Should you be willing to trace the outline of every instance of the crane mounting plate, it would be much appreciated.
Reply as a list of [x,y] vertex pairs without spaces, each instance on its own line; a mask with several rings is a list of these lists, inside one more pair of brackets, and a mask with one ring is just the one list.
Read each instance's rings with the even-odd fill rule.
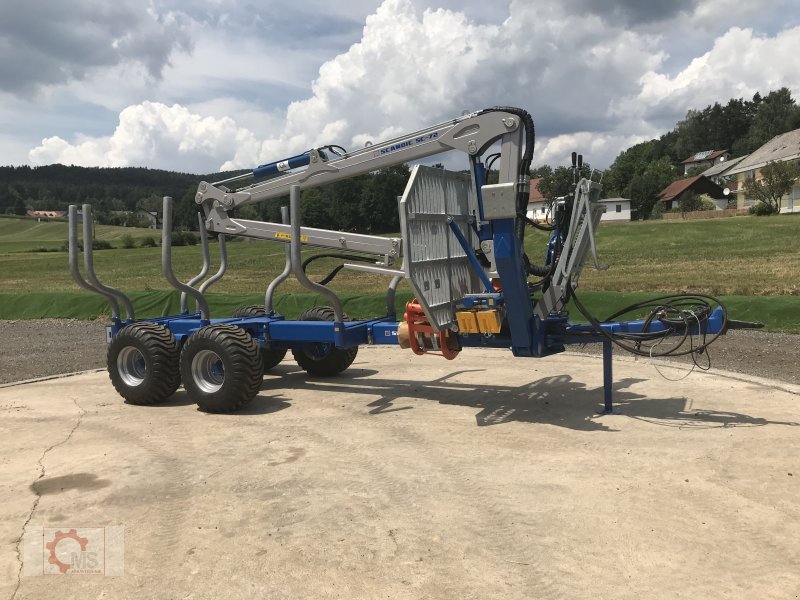
[[456,325],[455,304],[467,295],[483,291],[480,279],[473,269],[469,259],[450,227],[450,222],[455,223],[472,248],[477,247],[478,241],[471,224],[478,214],[477,197],[472,179],[468,174],[447,171],[443,169],[417,165],[413,169],[400,203],[400,219],[404,248],[404,272],[432,327],[438,331]]

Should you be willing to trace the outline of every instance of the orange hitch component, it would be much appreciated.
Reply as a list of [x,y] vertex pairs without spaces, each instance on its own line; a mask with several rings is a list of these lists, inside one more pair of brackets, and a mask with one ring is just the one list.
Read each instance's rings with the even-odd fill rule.
[[430,354],[439,355],[450,361],[457,356],[461,349],[458,338],[449,331],[434,331],[427,318],[421,306],[414,299],[406,304],[406,310],[404,316],[404,321],[398,329],[398,339],[401,347],[410,347],[416,355]]

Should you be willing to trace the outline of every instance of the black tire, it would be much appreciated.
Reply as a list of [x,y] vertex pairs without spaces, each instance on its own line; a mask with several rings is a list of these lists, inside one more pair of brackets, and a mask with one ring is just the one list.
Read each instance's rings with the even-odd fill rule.
[[180,371],[186,391],[190,399],[206,412],[217,413],[232,412],[253,399],[258,393],[262,380],[262,367],[258,343],[243,329],[229,324],[214,324],[202,328],[193,333],[185,343],[180,356]]
[[261,317],[266,315],[265,305],[250,305],[248,306],[240,307],[234,312],[232,316],[237,318],[246,317]]
[[[306,348],[292,350],[293,356],[299,366],[311,375],[322,377],[329,377],[337,375],[347,369],[354,361],[358,352],[358,346],[346,349],[337,348],[331,344],[316,343]],[[307,310],[297,319],[301,321],[335,321],[335,313],[332,307],[316,307]],[[349,321],[348,317],[344,314],[344,320]]]
[[129,403],[139,405],[149,405],[164,401],[174,393],[180,385],[179,357],[180,353],[176,339],[165,325],[148,322],[141,322],[128,325],[121,329],[112,340],[107,349],[107,368],[112,384],[119,394]]
[[[261,354],[264,373],[276,366],[283,360],[287,352],[286,348],[261,348]],[[261,317],[266,315],[266,311],[264,305],[251,305],[237,309],[232,316],[237,318],[246,317]]]

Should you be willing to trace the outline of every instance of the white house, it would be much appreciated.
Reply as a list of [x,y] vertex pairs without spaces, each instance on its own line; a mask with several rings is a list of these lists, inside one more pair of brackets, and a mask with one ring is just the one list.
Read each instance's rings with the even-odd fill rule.
[[543,222],[549,219],[550,216],[547,210],[547,205],[543,196],[538,189],[538,186],[542,179],[543,178],[535,178],[530,181],[529,201],[527,207],[527,217],[533,220]]
[[[599,201],[605,205],[606,209],[601,218],[601,222],[612,221],[631,221],[631,203],[630,199],[620,198],[607,198]],[[542,222],[549,222],[552,216],[548,210],[547,204],[544,199],[529,202],[527,208],[527,217],[535,221]]]
[[631,200],[619,197],[617,198],[611,198],[601,199],[601,201],[606,207],[606,211],[601,217],[601,222],[608,221],[631,221]]
[[529,202],[527,208],[527,217],[535,221],[540,222],[550,221],[551,216],[547,207],[547,203],[543,200],[539,200],[541,201]]
[[147,211],[142,209],[138,209],[135,211],[135,215],[144,221],[148,223],[147,227],[150,229],[158,229],[159,220],[158,217],[158,213],[155,211]]

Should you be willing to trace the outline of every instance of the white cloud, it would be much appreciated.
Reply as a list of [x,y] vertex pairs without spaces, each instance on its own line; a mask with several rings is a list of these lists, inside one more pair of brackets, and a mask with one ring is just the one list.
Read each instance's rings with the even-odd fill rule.
[[734,27],[715,40],[712,49],[692,62],[673,77],[650,70],[640,78],[641,88],[637,95],[622,99],[618,104],[616,110],[618,114],[638,115],[647,120],[648,113],[656,113],[673,107],[674,115],[680,117],[686,108],[695,107],[701,108],[716,101],[724,102],[731,97],[751,97],[757,90],[763,93],[784,86],[789,86],[796,98],[800,92],[800,63],[795,56],[800,45],[800,27],[785,30],[772,37],[755,35],[752,30]]
[[[266,98],[271,88],[292,89],[296,98],[314,58],[306,52],[295,63],[295,49],[268,48],[251,37],[227,42],[220,19],[209,24],[195,19],[190,27],[196,55],[175,55],[173,66],[164,68],[164,82],[150,89],[157,99],[172,98],[166,102],[136,101],[121,111],[116,132],[106,137],[49,137],[30,152],[30,161],[107,165],[143,165],[196,172],[251,167],[331,142],[353,148],[415,130],[474,109],[501,104],[521,106],[533,113],[539,135],[534,164],[563,162],[573,149],[582,152],[593,165],[606,166],[625,147],[669,128],[691,108],[789,84],[797,92],[800,73],[795,55],[800,43],[800,28],[788,29],[772,36],[734,27],[712,42],[710,50],[672,73],[664,73],[668,38],[649,25],[638,28],[612,22],[599,11],[574,18],[572,4],[560,2],[536,3],[512,0],[503,22],[477,22],[458,10],[415,8],[422,0],[386,0],[366,21],[359,41],[337,56],[322,63],[308,93],[281,108]],[[696,18],[710,20],[716,6],[732,0],[705,0],[694,9]],[[105,106],[143,93],[132,85]],[[93,92],[74,92],[102,104],[105,87]],[[674,18],[684,22],[687,3],[681,4]],[[629,5],[623,0],[617,13]],[[236,84],[249,88],[247,95]]]
[[107,154],[109,146],[109,140],[101,138],[95,139],[87,139],[72,145],[59,136],[54,136],[43,139],[41,145],[31,150],[28,156],[30,162],[35,165],[45,165],[55,163],[60,163],[68,165],[109,167],[114,166],[127,166],[127,164],[114,164],[107,160]]
[[34,164],[48,164],[56,162],[75,165],[116,167],[131,166],[167,166],[171,169],[194,172],[214,172],[219,164],[237,148],[246,148],[254,146],[256,141],[251,132],[237,126],[234,120],[228,117],[218,118],[200,116],[179,105],[168,106],[159,103],[145,102],[127,108],[121,112],[118,126],[111,137],[83,139],[72,145],[59,137],[45,138],[39,146],[29,152],[29,161]]
[[607,164],[596,164],[597,157],[614,157],[620,150],[652,138],[656,133],[631,135],[619,134],[598,134],[594,132],[583,131],[571,134],[559,135],[548,139],[538,151],[535,165],[549,164],[554,165],[564,165],[569,163],[572,151],[579,151],[592,167],[604,168]]
[[167,10],[159,12],[151,2],[147,7],[135,0],[116,0],[112,2],[93,0],[75,0],[69,3],[17,2],[14,7],[5,6],[0,24],[0,48],[3,58],[0,62],[0,89],[29,96],[43,87],[85,78],[99,69],[126,63],[135,63],[141,66],[152,80],[158,80],[174,52],[190,50],[191,43],[184,30],[182,14]]
[[[547,130],[581,129],[591,121],[600,126],[608,119],[607,108],[615,94],[627,88],[635,92],[635,83],[625,84],[630,72],[642,74],[660,64],[662,53],[650,50],[654,39],[619,29],[612,32],[599,18],[590,16],[572,23],[554,5],[549,12],[534,11],[526,2],[512,2],[509,17],[501,24],[478,25],[461,13],[442,9],[417,12],[408,0],[387,0],[366,22],[361,41],[321,67],[309,98],[289,104],[282,132],[263,141],[256,156],[240,150],[224,167],[243,167],[289,155],[316,145],[334,142],[359,148],[366,139],[376,141],[404,131],[412,131],[469,110],[503,103],[534,108],[534,118]],[[558,48],[566,32],[585,43],[581,53],[563,54]],[[331,138],[334,129],[343,137]]]

